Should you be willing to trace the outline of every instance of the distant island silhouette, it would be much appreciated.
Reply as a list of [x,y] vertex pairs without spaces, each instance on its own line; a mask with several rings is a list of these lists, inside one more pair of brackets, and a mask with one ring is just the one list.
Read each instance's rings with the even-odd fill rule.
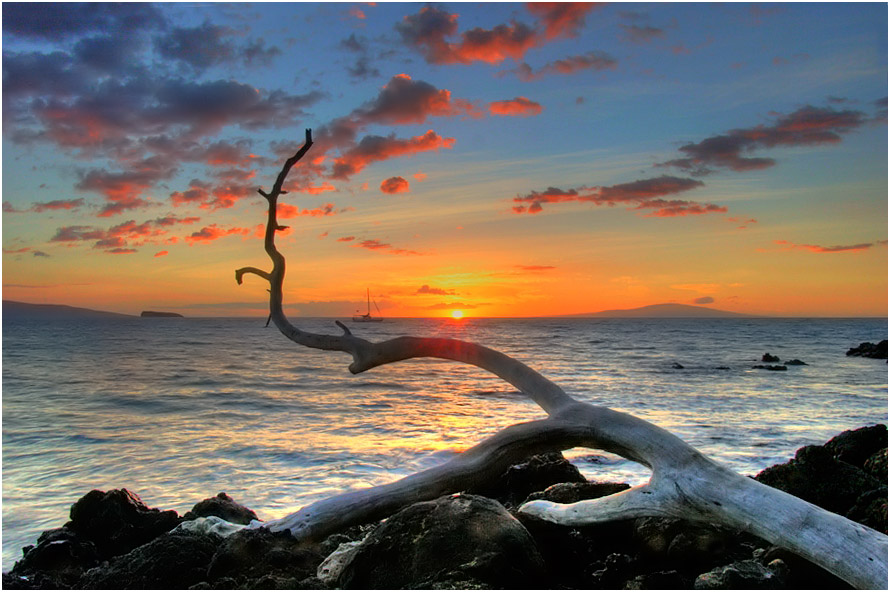
[[[2,311],[5,318],[14,320],[27,319],[88,319],[111,318],[137,318],[134,315],[56,304],[39,304],[8,300],[2,300]],[[182,314],[167,312],[143,311],[140,317],[182,317]]]
[[2,309],[4,317],[10,319],[30,318],[49,319],[92,318],[134,318],[134,315],[124,314],[56,304],[38,304],[7,300],[2,300]]
[[615,318],[742,318],[746,317],[751,318],[755,316],[699,306],[688,305],[675,303],[663,303],[628,309],[607,310],[594,313],[585,313],[571,316],[576,317]]
[[[735,318],[755,318],[763,315],[751,315],[698,306],[673,303],[663,303],[628,309],[605,310],[598,312],[567,315],[554,315],[566,318]],[[3,314],[11,319],[30,318],[46,319],[81,318],[137,318],[133,315],[56,304],[38,304],[7,300],[2,300]],[[141,312],[140,317],[183,317],[180,313],[150,311]]]

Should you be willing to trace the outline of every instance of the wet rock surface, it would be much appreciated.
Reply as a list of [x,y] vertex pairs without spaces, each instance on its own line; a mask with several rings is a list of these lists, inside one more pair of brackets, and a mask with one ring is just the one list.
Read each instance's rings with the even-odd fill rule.
[[[223,493],[200,502],[184,516],[148,507],[137,495],[126,490],[91,491],[72,505],[71,522],[43,533],[2,580],[4,589],[312,589],[338,588],[489,589],[495,588],[596,589],[849,589],[845,583],[797,555],[749,535],[712,525],[665,518],[642,518],[582,527],[560,526],[516,513],[517,505],[535,499],[569,503],[615,494],[628,488],[628,484],[589,482],[560,453],[536,456],[512,467],[486,491],[491,495],[457,494],[411,505],[381,522],[350,527],[318,543],[297,542],[286,533],[272,533],[266,529],[239,529],[225,537],[212,530],[195,528],[202,521],[223,519],[246,525],[257,514]],[[878,530],[887,532],[887,427],[879,425],[841,433],[821,446],[805,446],[789,461],[762,471],[756,479]],[[319,569],[338,548],[344,553],[324,564],[335,571]]]
[[215,497],[205,499],[198,503],[188,512],[183,517],[184,520],[193,520],[199,517],[217,516],[229,522],[236,524],[248,524],[253,520],[258,520],[256,513],[252,510],[238,503],[224,492],[220,492]]
[[854,356],[879,359],[888,359],[888,340],[883,340],[876,344],[869,342],[862,342],[859,346],[849,349],[846,353],[847,356]]
[[433,588],[437,583],[468,581],[479,582],[491,588],[515,588],[538,587],[544,584],[544,563],[534,540],[527,530],[499,502],[480,496],[460,494],[441,497],[433,501],[417,503],[395,514],[374,530],[361,544],[338,580],[338,587],[357,589]]

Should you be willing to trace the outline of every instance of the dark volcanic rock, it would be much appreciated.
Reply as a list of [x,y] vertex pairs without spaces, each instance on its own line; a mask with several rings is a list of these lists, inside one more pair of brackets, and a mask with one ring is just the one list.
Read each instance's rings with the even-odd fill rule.
[[765,566],[754,560],[744,560],[720,567],[698,576],[694,583],[694,588],[702,590],[713,589],[728,589],[732,590],[745,589],[777,589],[783,587],[785,571],[781,561],[769,567]]
[[208,570],[208,576],[211,581],[226,577],[234,579],[239,582],[238,587],[251,586],[262,587],[272,582],[260,582],[267,577],[273,577],[278,581],[287,583],[282,585],[291,586],[300,581],[315,576],[318,567],[324,558],[314,547],[298,542],[286,532],[274,533],[265,528],[241,530],[227,537],[212,558]]
[[343,569],[338,583],[340,587],[366,589],[434,588],[447,585],[451,582],[479,582],[490,588],[529,588],[542,584],[544,564],[533,539],[526,529],[496,501],[474,495],[456,494],[409,506],[388,519],[372,531],[359,547],[351,562]]
[[838,590],[852,589],[849,585],[826,570],[784,548],[773,546],[766,550],[759,559],[763,565],[775,565],[775,560],[780,560],[785,566],[785,587],[794,590],[813,590],[817,589]]
[[754,478],[758,481],[801,498],[832,512],[844,515],[852,508],[862,493],[880,488],[883,484],[863,470],[835,458],[827,446],[805,446],[797,451],[795,458],[786,463],[767,468]]
[[863,467],[865,471],[886,483],[888,479],[888,449],[884,448],[874,454],[864,463]]
[[229,496],[226,493],[222,492],[215,497],[203,500],[197,504],[188,512],[183,517],[184,520],[193,520],[200,517],[216,516],[232,523],[248,525],[252,520],[259,520],[254,511],[236,502]]
[[626,483],[594,482],[571,482],[569,483],[559,483],[549,486],[543,491],[535,492],[529,495],[523,503],[539,499],[564,504],[570,504],[586,499],[594,499],[614,494],[629,489],[630,485]]
[[77,582],[85,571],[99,564],[100,558],[96,545],[65,527],[44,531],[40,536],[36,546],[25,547],[23,558],[16,563],[10,573],[12,580],[4,584],[4,588],[19,588],[35,586],[41,588],[70,588]]
[[624,587],[625,590],[684,590],[691,589],[693,583],[692,579],[675,570],[669,570],[639,575],[627,581]]
[[802,361],[802,360],[797,359],[793,359],[784,362],[785,367],[786,366],[797,366],[808,365],[807,363]]
[[874,490],[864,493],[858,498],[854,506],[847,512],[846,517],[886,534],[888,529],[888,502],[887,487],[883,486]]
[[148,542],[178,525],[181,519],[174,510],[161,511],[155,508],[148,508],[137,495],[125,489],[118,489],[105,492],[94,490],[85,495],[72,506],[70,512],[71,520],[66,526],[81,536],[93,542],[103,557],[110,557],[127,553],[133,549]]
[[875,454],[888,447],[888,433],[886,425],[880,424],[864,427],[854,430],[845,431],[829,440],[824,446],[837,459],[860,468],[864,467],[866,461]]
[[656,517],[638,518],[634,524],[634,537],[640,551],[649,561],[685,571],[706,569],[750,555],[751,548],[739,546],[750,538],[739,532],[717,526],[677,519]]
[[851,348],[846,353],[847,356],[854,356],[881,359],[888,359],[888,340],[884,340],[876,344],[865,342],[861,343],[858,347]]
[[554,484],[571,482],[584,483],[586,479],[575,466],[570,463],[560,452],[555,452],[532,456],[524,462],[512,466],[501,476],[496,480],[484,486],[479,486],[468,489],[467,493],[478,495],[498,500],[507,507],[514,507],[527,498],[531,493],[541,491]]
[[780,358],[777,356],[772,355],[767,352],[762,356],[761,361],[770,363],[779,362]]
[[783,365],[754,365],[751,369],[761,369],[773,371],[787,371],[787,367]]
[[87,572],[77,587],[88,589],[186,589],[207,579],[207,567],[222,540],[218,535],[183,532],[164,533],[152,541]]

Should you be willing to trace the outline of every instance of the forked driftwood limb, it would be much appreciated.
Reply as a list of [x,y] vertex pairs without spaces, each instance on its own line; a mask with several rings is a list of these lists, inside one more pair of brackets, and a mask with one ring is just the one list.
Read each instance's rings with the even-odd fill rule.
[[283,228],[277,221],[277,202],[288,173],[312,145],[311,130],[306,130],[306,143],[284,165],[269,193],[259,190],[269,203],[264,248],[274,264],[270,272],[248,266],[235,272],[239,285],[245,274],[256,274],[270,283],[270,319],[289,340],[306,347],[348,353],[353,357],[349,369],[353,374],[402,360],[425,357],[446,359],[477,366],[500,377],[536,402],[549,416],[545,419],[510,426],[443,464],[388,484],[346,493],[316,502],[286,517],[253,526],[288,532],[301,539],[318,540],[345,527],[383,518],[412,503],[427,500],[497,478],[510,465],[532,454],[581,446],[609,451],[649,467],[653,471],[649,482],[612,496],[565,505],[543,501],[528,502],[519,511],[564,525],[583,525],[644,516],[664,516],[716,523],[749,532],[807,558],[856,587],[868,589],[887,589],[888,536],[736,473],[710,459],[667,431],[634,416],[574,400],[555,384],[521,362],[484,346],[452,339],[401,337],[374,344],[358,337],[339,321],[342,335],[326,335],[304,332],[290,323],[283,312],[283,286],[285,259],[275,246],[275,232]]

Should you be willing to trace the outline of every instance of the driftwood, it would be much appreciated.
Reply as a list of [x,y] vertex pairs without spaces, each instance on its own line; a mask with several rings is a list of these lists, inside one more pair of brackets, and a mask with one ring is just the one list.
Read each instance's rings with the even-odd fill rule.
[[312,145],[311,130],[306,130],[306,141],[299,151],[285,162],[270,192],[259,191],[269,203],[264,248],[274,264],[270,273],[250,266],[235,271],[239,285],[245,274],[256,274],[270,283],[270,320],[292,342],[311,348],[349,353],[353,357],[348,369],[354,374],[393,362],[422,357],[442,358],[473,365],[497,375],[537,403],[549,415],[546,419],[512,425],[441,465],[385,485],[346,493],[316,502],[286,517],[251,526],[289,532],[299,539],[318,540],[345,527],[385,517],[412,503],[463,490],[472,485],[497,479],[510,465],[532,454],[581,446],[609,451],[649,467],[653,471],[649,482],[612,496],[565,505],[544,501],[526,502],[518,511],[564,525],[583,525],[644,516],[663,516],[710,522],[746,531],[809,559],[857,588],[887,589],[888,536],[736,473],[710,459],[667,431],[633,416],[574,400],[555,384],[516,359],[480,345],[452,339],[401,337],[374,344],[357,336],[337,320],[342,335],[324,335],[305,332],[289,323],[282,309],[285,259],[275,246],[275,232],[284,228],[277,223],[277,202],[288,173]]

